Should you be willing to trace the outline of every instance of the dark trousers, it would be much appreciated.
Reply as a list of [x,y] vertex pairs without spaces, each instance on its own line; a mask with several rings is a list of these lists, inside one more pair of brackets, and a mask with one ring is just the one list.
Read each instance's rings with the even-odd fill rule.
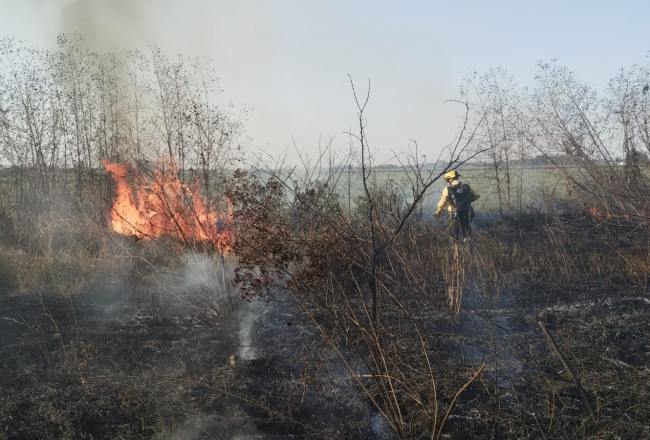
[[453,214],[451,220],[451,228],[453,237],[458,240],[471,236],[471,210],[464,210],[462,211],[458,211]]

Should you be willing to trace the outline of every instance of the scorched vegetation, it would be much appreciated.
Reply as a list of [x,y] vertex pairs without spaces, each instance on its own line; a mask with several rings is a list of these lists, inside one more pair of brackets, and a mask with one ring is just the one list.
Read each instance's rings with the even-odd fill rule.
[[[346,136],[353,148],[342,158],[326,148],[315,163],[304,160],[301,166],[252,166],[241,148],[243,130],[235,109],[223,104],[213,71],[200,61],[167,58],[158,49],[125,57],[89,52],[77,41],[61,37],[56,50],[39,50],[4,39],[0,48],[0,223],[0,439],[231,438],[646,438],[650,436],[649,245],[648,119],[650,70],[642,66],[623,71],[599,94],[555,64],[540,64],[534,89],[522,89],[502,69],[467,78],[456,102],[462,113],[457,136],[434,159],[417,143],[395,158],[397,179],[379,179],[368,137],[367,105],[373,105],[370,90],[349,82],[358,125]],[[459,242],[430,214],[444,174],[457,168],[483,199],[470,241]],[[536,186],[526,179],[541,162],[552,177]]]

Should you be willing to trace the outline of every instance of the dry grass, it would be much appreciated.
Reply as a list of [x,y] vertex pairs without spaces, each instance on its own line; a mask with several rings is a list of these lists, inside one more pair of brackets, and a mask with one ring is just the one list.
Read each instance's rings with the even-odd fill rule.
[[[346,245],[343,267],[328,267],[330,275],[326,282],[312,284],[309,290],[294,285],[296,295],[326,338],[347,349],[341,357],[349,357],[351,349],[366,367],[362,374],[351,368],[351,374],[401,438],[416,438],[422,435],[487,438],[583,438],[644,432],[642,413],[637,412],[627,429],[619,420],[627,416],[621,403],[614,404],[607,398],[599,403],[612,409],[593,421],[571,381],[559,381],[554,371],[558,363],[533,320],[544,307],[569,307],[568,319],[583,308],[582,304],[643,295],[647,287],[650,256],[643,232],[627,225],[606,225],[578,215],[545,222],[532,219],[525,223],[497,222],[478,232],[470,244],[460,245],[447,237],[443,231],[415,223],[400,242],[385,255],[381,268],[380,295],[381,320],[375,326],[370,315],[365,275],[348,262],[354,258]],[[597,358],[614,347],[598,343],[583,331],[583,319],[574,320],[570,344],[559,334],[559,344],[568,350],[590,392],[597,396],[613,388],[624,388],[631,406],[643,400],[646,387],[631,386],[620,373],[603,375],[582,366],[587,360],[576,352]],[[477,328],[476,343],[494,349],[493,357],[484,358],[487,365],[454,351],[467,339],[465,322],[472,313],[487,313],[484,330]],[[513,376],[503,358],[505,350],[522,364],[522,370]],[[599,312],[583,309],[596,322],[602,314],[621,317],[620,309]],[[481,302],[479,312],[463,311],[464,297],[469,294],[468,302]],[[514,319],[521,328],[502,328]],[[499,317],[503,310],[521,319]],[[544,402],[548,411],[531,410]],[[511,385],[502,385],[504,373]],[[313,240],[309,247],[320,248]],[[533,337],[524,343],[519,340]]]
[[[495,221],[477,232],[469,244],[454,243],[445,231],[415,218],[380,256],[376,274],[379,320],[372,319],[367,226],[362,215],[345,216],[333,200],[316,192],[300,200],[315,209],[298,206],[284,207],[278,186],[242,188],[249,203],[239,214],[239,262],[190,254],[171,239],[138,243],[108,234],[100,223],[63,215],[36,216],[22,224],[12,217],[11,232],[0,255],[0,271],[8,274],[3,291],[54,294],[67,298],[116,278],[131,286],[148,286],[131,291],[133,301],[146,312],[134,328],[155,331],[155,322],[168,322],[180,310],[194,316],[204,326],[218,326],[233,310],[236,296],[229,289],[234,280],[251,294],[263,294],[280,284],[289,289],[311,325],[322,337],[321,343],[337,352],[348,368],[349,379],[363,392],[400,438],[442,438],[447,435],[459,438],[567,438],[621,436],[641,436],[647,432],[647,357],[633,358],[633,353],[645,353],[646,347],[637,344],[633,351],[620,348],[648,335],[641,304],[636,312],[625,306],[647,293],[650,258],[647,235],[632,225],[603,223],[581,215],[519,221]],[[73,329],[79,317],[65,316],[46,300],[37,305],[40,322],[17,322],[35,336],[29,345],[48,368],[42,382],[50,385],[54,368],[63,371],[76,390],[68,398],[78,402],[86,392],[102,407],[121,407],[111,424],[133,424],[132,414],[143,414],[139,431],[116,431],[121,435],[148,438],[178,427],[182,419],[151,417],[157,410],[154,397],[171,391],[161,385],[149,394],[140,385],[89,371],[100,347],[96,342],[78,339]],[[595,396],[597,420],[588,414],[571,381],[564,377],[534,323],[526,321],[543,309],[558,318],[548,325],[590,395]],[[46,406],[40,409],[67,437],[73,437],[75,418],[56,409],[56,397],[44,390],[40,391]],[[205,278],[182,268],[197,268],[206,265],[217,269]],[[34,417],[32,431],[47,429],[47,419]],[[146,352],[129,358],[134,364],[146,365]],[[169,414],[175,414],[186,394],[170,403]],[[287,415],[297,402],[275,402]],[[14,415],[20,408],[11,404],[2,411]],[[228,370],[218,369],[215,378],[227,379]],[[388,212],[396,208],[393,202],[380,205]],[[382,227],[390,228],[392,220],[388,214]],[[104,393],[112,393],[120,398],[110,402]],[[514,372],[506,360],[522,366]],[[307,385],[296,391],[305,394]]]

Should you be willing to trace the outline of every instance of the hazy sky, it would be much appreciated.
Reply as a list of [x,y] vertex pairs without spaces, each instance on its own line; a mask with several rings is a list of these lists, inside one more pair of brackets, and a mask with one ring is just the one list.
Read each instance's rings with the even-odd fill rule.
[[354,107],[346,74],[351,74],[361,89],[370,78],[373,91],[368,113],[368,134],[381,162],[390,159],[392,150],[402,150],[413,138],[430,157],[451,141],[459,123],[458,107],[443,101],[457,96],[461,80],[469,72],[500,65],[514,74],[523,83],[531,81],[537,60],[557,57],[583,80],[601,87],[620,67],[642,62],[650,49],[650,1],[523,1],[453,1],[233,0],[0,0],[0,33],[41,46],[52,46],[58,32],[80,32],[96,49],[135,48],[154,42],[167,52],[212,57],[223,81],[224,96],[240,107],[250,107],[245,129],[255,145],[277,154],[285,150],[293,138],[301,149],[314,153],[320,138],[324,141],[334,136],[336,144],[344,148],[348,138],[341,134],[353,123]]

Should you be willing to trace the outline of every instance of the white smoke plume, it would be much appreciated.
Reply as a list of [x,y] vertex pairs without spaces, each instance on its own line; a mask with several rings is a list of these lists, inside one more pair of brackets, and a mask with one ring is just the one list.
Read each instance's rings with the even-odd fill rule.
[[154,281],[160,296],[161,303],[173,310],[179,310],[183,308],[200,308],[224,316],[235,309],[239,298],[238,293],[233,284],[235,262],[228,258],[224,258],[219,255],[210,256],[205,254],[190,252],[182,256],[182,263],[178,270],[173,273],[160,273],[154,276]]
[[146,21],[143,7],[144,1],[122,0],[101,1],[95,0],[70,0],[61,8],[60,21],[60,32],[71,35],[80,34],[83,38],[83,43],[93,50],[104,52],[112,52],[120,54],[133,49],[134,41],[142,40],[139,33]]

